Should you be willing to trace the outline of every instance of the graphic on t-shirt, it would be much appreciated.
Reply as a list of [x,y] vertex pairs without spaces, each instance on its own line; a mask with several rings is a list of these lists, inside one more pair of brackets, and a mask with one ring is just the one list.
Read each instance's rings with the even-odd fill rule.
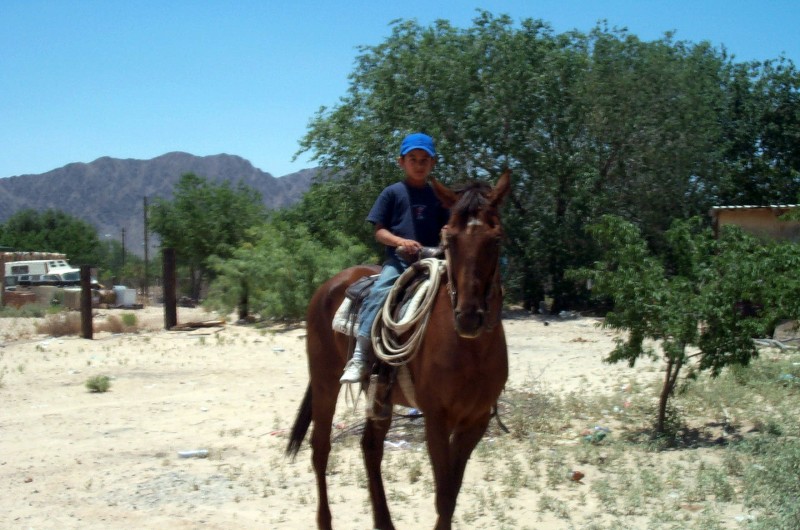
[[412,208],[413,213],[415,221],[416,220],[424,220],[425,218],[425,214],[426,206],[424,205],[413,205]]

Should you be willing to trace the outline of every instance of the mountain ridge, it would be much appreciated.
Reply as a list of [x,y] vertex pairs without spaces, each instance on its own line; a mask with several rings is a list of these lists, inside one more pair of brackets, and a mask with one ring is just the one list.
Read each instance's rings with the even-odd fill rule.
[[199,156],[179,151],[173,151],[150,159],[116,158],[105,156],[88,163],[76,162],[43,173],[19,175],[0,179],[0,224],[19,211],[30,208],[39,211],[57,209],[87,222],[96,228],[102,241],[107,233],[110,238],[120,240],[124,228],[127,249],[137,254],[143,254],[144,228],[143,204],[146,196],[150,204],[156,198],[171,199],[175,185],[185,173],[193,173],[216,183],[227,181],[235,184],[239,182],[258,191],[267,209],[278,209],[296,204],[308,189],[319,172],[317,168],[306,169],[278,178],[254,166],[247,160],[236,155],[226,154]]

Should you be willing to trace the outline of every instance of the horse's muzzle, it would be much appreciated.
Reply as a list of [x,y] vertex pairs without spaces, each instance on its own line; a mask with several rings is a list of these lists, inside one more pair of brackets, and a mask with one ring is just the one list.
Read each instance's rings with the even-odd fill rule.
[[455,311],[455,327],[458,335],[464,338],[477,338],[483,331],[485,323],[485,312],[481,310],[467,312]]

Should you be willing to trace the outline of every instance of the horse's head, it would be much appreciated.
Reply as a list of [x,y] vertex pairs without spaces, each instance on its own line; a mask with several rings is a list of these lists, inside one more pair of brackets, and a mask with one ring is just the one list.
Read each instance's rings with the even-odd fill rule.
[[447,226],[443,230],[443,241],[447,262],[450,292],[453,303],[456,330],[461,337],[476,338],[486,329],[490,329],[499,321],[502,304],[499,263],[501,241],[503,233],[499,215],[499,207],[510,188],[510,170],[506,170],[493,188],[489,184],[478,182],[466,185],[457,190],[453,190],[432,179],[432,185],[437,196],[444,206],[451,211]]

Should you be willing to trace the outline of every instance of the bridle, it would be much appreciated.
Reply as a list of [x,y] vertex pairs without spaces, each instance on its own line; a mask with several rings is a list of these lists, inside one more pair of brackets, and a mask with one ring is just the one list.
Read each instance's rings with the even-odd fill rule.
[[[499,320],[499,315],[493,315],[492,310],[491,301],[494,297],[502,294],[499,260],[499,254],[494,264],[494,269],[488,290],[485,297],[486,309],[486,325],[489,330],[493,329]],[[446,231],[448,227],[444,227],[441,232],[440,239],[444,251],[445,263],[445,268],[448,280],[446,286],[451,302],[453,314],[455,319],[458,300],[458,295],[455,283],[455,277],[452,273],[452,261],[449,242]],[[467,224],[479,224],[482,222],[473,218]]]

